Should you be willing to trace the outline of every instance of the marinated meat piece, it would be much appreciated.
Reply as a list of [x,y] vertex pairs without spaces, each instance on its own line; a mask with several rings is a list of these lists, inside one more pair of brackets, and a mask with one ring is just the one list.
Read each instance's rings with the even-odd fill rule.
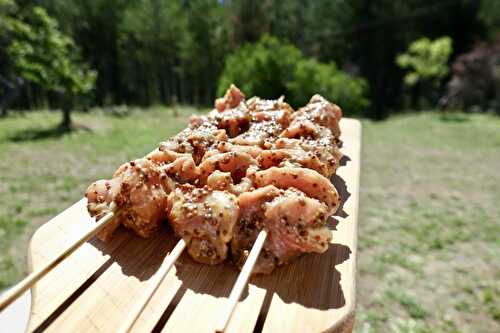
[[293,189],[287,189],[280,195],[270,202],[266,204],[265,213],[265,221],[266,227],[269,231],[268,240],[265,247],[278,258],[279,264],[285,263],[303,253],[312,252],[321,253],[326,251],[331,240],[331,232],[326,226],[326,218],[328,217],[326,205],[315,199],[310,198],[300,191]]
[[227,141],[227,136],[225,130],[219,129],[213,124],[208,121],[204,122],[196,123],[195,124],[184,130],[174,137],[164,142],[160,143],[160,150],[166,150],[181,153],[186,153],[191,155],[196,164],[199,164],[207,151],[216,146],[221,141]]
[[247,103],[248,108],[252,115],[252,119],[257,122],[270,121],[276,122],[284,128],[288,126],[290,122],[290,118],[294,111],[289,104],[285,103],[282,98],[275,100],[266,100],[255,97],[250,100]]
[[[219,152],[230,152],[245,153],[250,155],[251,157],[256,158],[260,155],[263,150],[259,147],[254,145],[246,146],[236,145],[229,142],[225,142],[223,141],[218,144],[217,148]],[[207,154],[204,158],[208,157]]]
[[[85,192],[85,196],[87,199],[87,209],[90,215],[98,221],[107,214],[114,211],[116,207],[114,199],[120,191],[121,185],[121,178],[115,178],[117,179],[103,180],[98,180],[90,185]],[[112,219],[97,235],[99,239],[106,242],[110,240],[114,232],[123,222],[115,215]]]
[[317,124],[330,129],[335,137],[340,137],[340,128],[338,123],[342,116],[342,111],[338,106],[328,101],[320,95],[314,95],[311,99],[308,104],[293,114],[291,118],[293,122],[301,122],[305,120],[309,120]]
[[114,209],[116,214],[112,221],[98,236],[101,240],[106,241],[110,239],[113,232],[122,222],[126,227],[132,229],[140,236],[147,238],[158,228],[166,216],[165,211],[168,195],[174,187],[172,180],[161,172],[157,164],[148,159],[144,158],[124,164],[116,171],[111,180],[100,180],[90,185],[85,194],[88,201],[88,210],[90,214],[98,219]]
[[271,147],[273,142],[276,135],[280,133],[282,128],[275,123],[271,122],[252,122],[248,130],[240,135],[239,135],[234,138],[229,140],[233,144],[245,146],[257,146],[262,148],[267,149]]
[[178,153],[173,151],[165,150],[165,146],[161,146],[160,148],[147,155],[146,158],[160,165],[160,170],[177,182],[183,183],[196,181],[199,176],[199,170],[190,154]]
[[231,143],[239,145],[256,146],[266,149],[270,148],[272,144],[280,133],[288,126],[290,116],[294,110],[289,105],[281,100],[264,100],[257,98],[253,98],[247,103],[252,117],[249,129],[245,132],[230,140]]
[[221,112],[227,109],[234,108],[240,104],[245,98],[244,94],[233,84],[231,84],[230,88],[227,90],[225,96],[222,98],[217,99],[215,102],[215,108],[219,111]]
[[[242,267],[259,233],[265,227],[265,203],[270,202],[282,192],[274,186],[270,185],[246,193],[242,193],[238,198],[238,204],[240,208],[240,217],[234,229],[233,236],[231,242],[231,253],[237,265]],[[253,270],[253,273],[270,273],[275,267],[278,261],[275,256],[264,247]]]
[[[252,181],[249,177],[245,177],[241,179],[241,181],[237,184],[233,185],[230,190],[233,194],[239,195],[246,192],[254,190],[254,185]],[[250,167],[247,171],[247,175],[248,175],[252,167]]]
[[232,177],[230,172],[222,172],[216,169],[213,173],[208,176],[207,181],[207,186],[212,189],[215,190],[230,191],[231,193],[231,188],[234,186]]
[[236,186],[233,182],[233,178],[229,172],[223,172],[216,170],[207,178],[207,186],[212,189],[221,190],[225,190],[236,195],[239,195],[246,192],[250,191],[254,189],[252,181],[246,177],[242,178],[240,182]]
[[261,153],[257,160],[261,168],[266,169],[275,166],[279,167],[287,165],[299,167],[303,167],[315,170],[326,177],[331,177],[331,171],[328,165],[324,162],[313,152],[307,152],[301,149],[275,149],[273,150],[266,150]]
[[309,120],[299,118],[298,120],[294,120],[287,129],[284,130],[280,135],[280,137],[291,138],[295,138],[300,139],[300,138],[316,140],[320,139],[324,141],[327,140],[329,144],[334,145],[336,144],[335,138],[332,133],[328,128],[316,124]]
[[245,104],[242,103],[236,107],[231,109],[227,109],[222,112],[215,110],[209,113],[208,118],[212,120],[216,123],[218,128],[225,130],[229,137],[234,137],[248,130],[251,119],[251,116]]
[[170,195],[168,200],[169,204],[169,220],[176,234],[184,239],[187,245],[189,253],[193,259],[199,262],[207,264],[216,264],[222,262],[227,256],[228,248],[227,244],[231,239],[233,228],[237,221],[239,214],[239,208],[237,202],[236,196],[226,191],[222,191],[212,190],[207,187],[199,188],[187,184],[185,185],[179,185]]
[[180,183],[194,182],[198,179],[199,175],[199,171],[192,157],[188,155],[189,156],[184,156],[180,157],[171,163],[167,165],[164,169],[166,174],[168,175],[176,181]]
[[302,254],[312,252],[321,253],[326,251],[331,240],[331,231],[326,227],[327,211],[327,206],[315,199],[307,197],[303,192],[293,189],[281,190],[272,185],[268,185],[251,192],[240,195],[238,201],[240,208],[240,218],[235,227],[231,244],[232,254],[240,268],[245,261],[261,229],[268,230],[268,238],[254,268],[253,273],[269,273],[277,266],[284,264]]
[[329,142],[323,144],[322,139],[318,140],[290,139],[286,138],[279,138],[275,144],[275,148],[280,149],[284,149],[301,150],[315,155],[321,162],[321,171],[301,163],[303,166],[311,168],[321,173],[325,177],[329,178],[334,175],[339,165],[339,162],[343,155],[337,146],[332,144]]
[[254,182],[259,188],[268,185],[273,185],[279,188],[286,189],[292,187],[301,191],[311,197],[319,200],[327,205],[329,210],[328,213],[331,214],[335,213],[339,204],[339,196],[333,184],[326,178],[314,170],[304,168],[284,167],[272,167],[268,169],[256,172],[254,176]]
[[250,165],[257,165],[256,161],[249,155],[245,153],[227,152],[229,153],[224,153],[216,154],[204,160],[199,166],[200,178],[200,184],[204,185],[209,175],[213,173],[216,169],[225,172],[230,172],[234,183],[239,183],[242,178],[246,176],[246,172]]

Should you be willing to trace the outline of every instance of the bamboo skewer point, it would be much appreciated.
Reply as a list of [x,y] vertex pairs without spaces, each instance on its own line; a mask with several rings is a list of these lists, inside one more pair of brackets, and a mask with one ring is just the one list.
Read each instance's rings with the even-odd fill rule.
[[137,320],[144,309],[153,296],[176,261],[182,253],[186,247],[186,242],[181,238],[174,248],[170,253],[165,259],[157,273],[157,276],[152,280],[143,296],[131,313],[127,318],[127,320],[123,323],[118,331],[120,333],[126,333],[130,331],[134,324]]
[[83,244],[94,236],[111,221],[114,214],[114,212],[110,212],[102,218],[88,231],[65,250],[38,270],[33,272],[13,287],[0,296],[0,311],[2,311],[15,300],[22,295],[25,291],[29,289],[38,281],[81,246]]
[[227,306],[216,327],[216,332],[219,333],[224,332],[230,320],[232,314],[250,277],[252,271],[255,265],[259,255],[263,247],[265,241],[267,237],[267,233],[265,230],[261,230],[242,269],[239,275],[237,280],[232,289],[229,297]]

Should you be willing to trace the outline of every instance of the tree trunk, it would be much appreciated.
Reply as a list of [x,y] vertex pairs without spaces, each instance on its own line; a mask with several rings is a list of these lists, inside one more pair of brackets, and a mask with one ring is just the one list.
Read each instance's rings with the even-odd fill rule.
[[0,85],[4,86],[5,91],[5,95],[0,99],[0,117],[6,117],[8,114],[8,110],[10,106],[15,100],[19,96],[21,89],[24,85],[24,80],[18,76],[15,80],[13,84],[0,76]]
[[8,115],[8,111],[7,107],[4,107],[4,105],[0,105],[0,117],[6,117]]
[[60,125],[61,128],[65,130],[70,130],[72,125],[71,114],[71,109],[67,106],[65,105],[62,110],[62,121]]
[[59,126],[62,130],[67,131],[71,130],[72,126],[72,120],[71,116],[72,106],[72,98],[69,96],[63,96],[62,113],[62,120]]

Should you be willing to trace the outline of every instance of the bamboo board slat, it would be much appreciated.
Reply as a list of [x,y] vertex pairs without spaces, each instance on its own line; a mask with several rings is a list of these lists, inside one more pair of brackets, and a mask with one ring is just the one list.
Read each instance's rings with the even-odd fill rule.
[[[228,325],[227,332],[350,332],[354,321],[358,195],[359,191],[361,126],[356,119],[341,119],[343,148],[346,164],[340,168],[333,181],[345,202],[332,223],[333,240],[329,249],[325,254],[306,255],[289,265],[278,269],[270,275],[252,277]],[[127,230],[119,229],[111,242],[104,244],[95,239],[86,243],[39,282],[32,290],[32,305],[28,331],[67,332],[112,332],[118,329],[156,272],[163,259],[177,242],[167,229],[150,239],[140,239]],[[238,276],[237,268],[226,263],[215,266],[196,264],[185,253],[169,273],[133,327],[133,332],[213,332],[218,319],[222,313],[233,284]],[[31,241],[29,255],[31,269],[36,269],[60,252],[94,223],[86,211],[86,201],[83,199],[37,229]]]

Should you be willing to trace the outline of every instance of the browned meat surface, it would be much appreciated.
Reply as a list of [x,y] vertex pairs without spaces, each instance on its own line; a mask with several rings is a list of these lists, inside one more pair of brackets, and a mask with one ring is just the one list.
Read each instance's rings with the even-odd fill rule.
[[213,111],[209,113],[208,118],[216,124],[219,129],[224,129],[229,137],[234,137],[244,132],[248,129],[251,120],[251,116],[245,104],[241,103],[236,107],[231,109],[227,109],[221,112],[217,110],[213,110]]
[[239,213],[239,209],[236,196],[225,191],[212,190],[207,187],[199,188],[189,185],[180,185],[169,197],[169,220],[176,234],[184,239],[187,244],[189,254],[198,262],[209,264],[215,264],[224,260],[227,256],[228,248],[227,244],[231,239],[233,228],[238,219]]

